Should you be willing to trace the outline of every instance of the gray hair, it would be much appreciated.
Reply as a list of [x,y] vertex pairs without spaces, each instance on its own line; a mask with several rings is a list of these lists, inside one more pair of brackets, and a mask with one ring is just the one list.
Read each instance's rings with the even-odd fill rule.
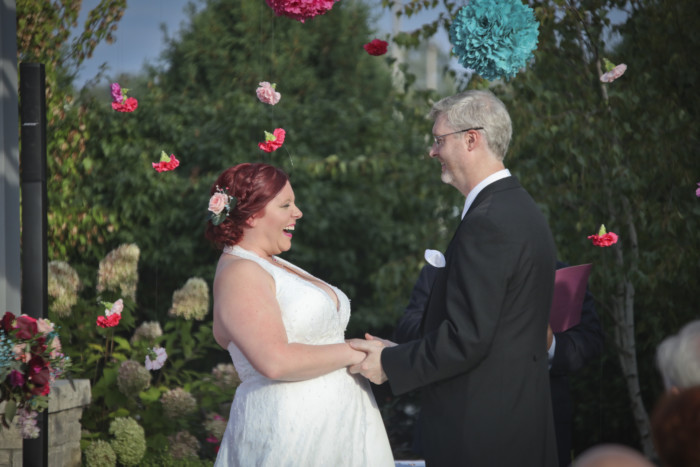
[[700,385],[700,320],[695,320],[685,325],[678,333],[663,340],[656,350],[656,362],[667,390],[674,386],[681,389]]
[[503,161],[507,151],[512,135],[512,123],[508,112],[502,101],[489,91],[471,90],[444,98],[434,104],[428,116],[434,120],[441,115],[446,115],[448,124],[456,131],[474,127],[483,127],[488,146],[498,160]]

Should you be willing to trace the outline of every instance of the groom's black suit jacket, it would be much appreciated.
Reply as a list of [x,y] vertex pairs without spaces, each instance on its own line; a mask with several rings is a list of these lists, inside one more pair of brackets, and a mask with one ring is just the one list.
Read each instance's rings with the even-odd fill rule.
[[556,257],[553,239],[545,218],[529,195],[514,177],[507,177],[485,187],[476,198],[460,224],[446,252],[446,266],[438,271],[425,312],[422,339],[382,350],[382,364],[394,394],[401,394],[419,387],[423,388],[422,417],[422,440],[427,465],[436,467],[459,466],[480,467],[553,467],[557,465],[556,447],[551,408],[546,347],[546,333],[553,288]]
[[[559,463],[559,467],[568,467],[572,461],[573,404],[569,381],[569,374],[574,373],[601,354],[604,337],[600,321],[595,310],[594,298],[587,289],[581,311],[580,323],[563,332],[555,333],[556,343],[554,357],[550,362],[549,378]],[[427,263],[421,270],[412,291],[409,302],[401,319],[397,324],[392,340],[398,343],[403,343],[422,337],[421,324],[428,298],[439,269]],[[423,454],[420,432],[417,430],[413,448],[417,454]],[[557,261],[557,269],[568,267],[565,263]],[[416,428],[420,427],[419,421]]]

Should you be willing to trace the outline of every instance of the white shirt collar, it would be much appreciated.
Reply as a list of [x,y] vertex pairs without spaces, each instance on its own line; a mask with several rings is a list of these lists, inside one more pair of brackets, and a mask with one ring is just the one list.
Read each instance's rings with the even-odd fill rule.
[[501,179],[511,176],[511,174],[508,169],[504,169],[494,173],[487,177],[474,187],[468,194],[466,198],[464,207],[461,216],[462,220],[463,219],[474,200],[480,192],[487,186]]

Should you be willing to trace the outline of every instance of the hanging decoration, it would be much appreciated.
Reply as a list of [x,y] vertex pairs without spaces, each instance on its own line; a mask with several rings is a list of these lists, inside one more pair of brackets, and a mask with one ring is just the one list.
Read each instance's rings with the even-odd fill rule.
[[616,65],[607,59],[603,58],[606,72],[600,76],[600,81],[606,83],[610,83],[619,78],[624,74],[627,68],[627,65],[623,63]]
[[158,172],[171,171],[180,165],[180,161],[173,155],[168,156],[166,152],[162,150],[159,162],[155,163],[152,163],[153,168]]
[[114,111],[129,113],[134,111],[138,106],[138,102],[135,98],[126,96],[128,89],[119,87],[121,86],[117,83],[112,83],[111,90],[112,101],[111,105]]
[[373,39],[372,41],[363,45],[363,47],[367,52],[369,54],[373,56],[380,56],[387,53],[388,42],[378,39]]
[[449,33],[454,52],[463,66],[474,71],[487,80],[494,80],[501,77],[508,78],[514,77],[521,68],[534,58],[533,51],[537,47],[538,29],[539,25],[535,18],[533,9],[523,4],[521,0],[472,0],[459,10],[450,28]]
[[325,13],[331,9],[337,0],[266,0],[267,5],[274,11],[277,16],[285,16],[304,23],[306,20]]
[[283,145],[285,138],[285,130],[281,128],[277,128],[271,133],[265,131],[265,141],[258,143],[259,148],[264,151],[269,153],[274,151],[278,149]]
[[276,104],[280,101],[281,97],[281,93],[276,91],[276,83],[271,83],[264,81],[259,83],[259,86],[256,90],[256,94],[259,100],[264,103],[272,105]]

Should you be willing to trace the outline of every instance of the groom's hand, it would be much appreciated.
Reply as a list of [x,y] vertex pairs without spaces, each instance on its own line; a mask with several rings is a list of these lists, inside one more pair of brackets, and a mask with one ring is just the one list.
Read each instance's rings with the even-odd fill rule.
[[352,348],[364,352],[368,355],[363,362],[349,367],[349,371],[354,374],[360,373],[361,374],[375,384],[381,384],[387,381],[388,379],[381,365],[381,352],[384,347],[397,345],[395,343],[366,334],[367,340],[355,339],[349,340],[348,343]]

